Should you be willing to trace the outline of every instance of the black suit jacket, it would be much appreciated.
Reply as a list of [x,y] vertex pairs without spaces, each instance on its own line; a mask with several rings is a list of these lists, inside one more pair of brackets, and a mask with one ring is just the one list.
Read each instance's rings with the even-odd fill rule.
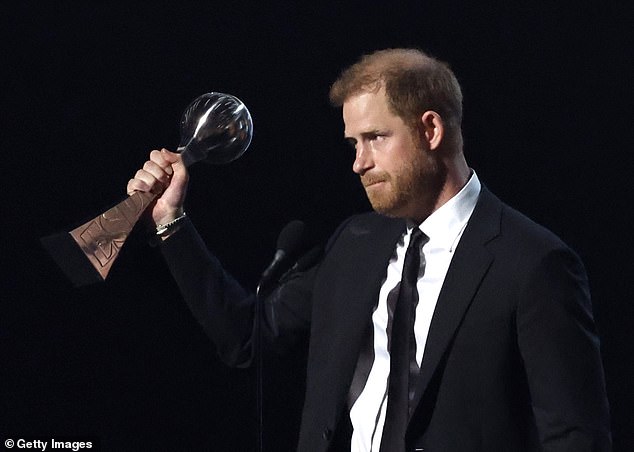
[[[406,434],[407,450],[443,451],[602,451],[610,449],[609,416],[597,335],[593,322],[586,275],[579,258],[554,235],[507,206],[484,188],[454,255],[437,303],[426,344],[416,396],[416,407]],[[333,235],[321,263],[305,273],[295,275],[267,298],[265,330],[272,342],[282,349],[308,334],[309,348],[306,389],[298,451],[324,451],[342,448],[334,439],[338,427],[349,425],[346,402],[356,362],[387,267],[397,241],[405,229],[405,222],[371,213],[349,218]],[[254,296],[228,277],[214,257],[209,255],[191,224],[165,242],[162,251],[192,311],[216,344],[222,357],[232,365],[245,365],[250,362]]]

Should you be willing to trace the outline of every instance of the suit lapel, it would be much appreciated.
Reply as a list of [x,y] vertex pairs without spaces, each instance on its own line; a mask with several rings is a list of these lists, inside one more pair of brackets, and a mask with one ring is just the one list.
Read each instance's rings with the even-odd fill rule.
[[[348,275],[346,283],[337,287],[338,293],[325,318],[327,322],[324,326],[331,333],[327,336],[317,335],[319,337],[339,338],[343,349],[337,351],[350,355],[341,360],[341,364],[346,366],[351,363],[353,369],[359,352],[357,345],[360,345],[366,327],[371,318],[372,310],[378,298],[378,293],[384,278],[388,262],[394,251],[396,241],[405,229],[404,222],[383,218],[379,218],[384,222],[379,229],[365,224],[351,225],[342,238],[343,245],[333,257],[337,262],[336,272]],[[332,274],[330,281],[336,281],[336,275]]]
[[455,334],[481,282],[493,261],[493,256],[485,247],[486,243],[499,234],[500,215],[501,203],[483,186],[480,197],[461,239],[449,268],[435,308],[426,344],[420,371],[420,378],[415,397],[415,404],[418,405]]
[[[314,299],[320,301],[319,308],[313,312],[308,369],[308,387],[329,388],[328,393],[307,391],[305,412],[313,412],[314,419],[332,420],[338,417],[346,400],[366,328],[371,319],[372,309],[378,298],[378,292],[384,278],[388,262],[394,251],[396,241],[405,229],[404,221],[391,219],[372,214],[345,226],[339,237],[335,239],[320,268],[315,286]],[[342,282],[341,275],[347,275]]]

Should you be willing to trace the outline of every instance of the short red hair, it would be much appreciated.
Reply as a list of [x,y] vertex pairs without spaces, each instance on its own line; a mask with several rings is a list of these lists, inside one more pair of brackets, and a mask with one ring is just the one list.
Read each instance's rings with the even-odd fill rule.
[[341,106],[350,97],[364,91],[375,92],[384,87],[391,111],[412,126],[416,125],[425,111],[434,110],[443,118],[447,128],[455,132],[460,130],[462,119],[462,94],[460,86],[454,74],[447,63],[438,60],[417,49],[385,49],[363,56],[358,62],[344,70],[332,86],[329,94],[330,102],[335,106]]

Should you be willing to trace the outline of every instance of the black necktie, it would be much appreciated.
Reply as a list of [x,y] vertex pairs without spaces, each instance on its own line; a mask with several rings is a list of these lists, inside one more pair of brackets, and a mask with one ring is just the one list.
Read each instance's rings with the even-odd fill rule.
[[405,433],[410,414],[410,402],[414,392],[418,366],[415,359],[414,314],[418,298],[416,285],[421,262],[421,242],[428,239],[418,228],[414,228],[411,235],[410,242],[406,252],[398,297],[394,310],[391,335],[389,339],[390,369],[388,384],[388,401],[385,424],[383,429],[380,452],[395,452],[404,450],[404,444]]

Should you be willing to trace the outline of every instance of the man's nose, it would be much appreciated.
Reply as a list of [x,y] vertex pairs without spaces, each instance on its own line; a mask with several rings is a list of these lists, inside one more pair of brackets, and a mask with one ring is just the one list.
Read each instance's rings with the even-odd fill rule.
[[356,151],[355,159],[353,163],[353,171],[357,174],[362,175],[369,169],[373,166],[373,161],[371,151],[361,144],[357,144]]

